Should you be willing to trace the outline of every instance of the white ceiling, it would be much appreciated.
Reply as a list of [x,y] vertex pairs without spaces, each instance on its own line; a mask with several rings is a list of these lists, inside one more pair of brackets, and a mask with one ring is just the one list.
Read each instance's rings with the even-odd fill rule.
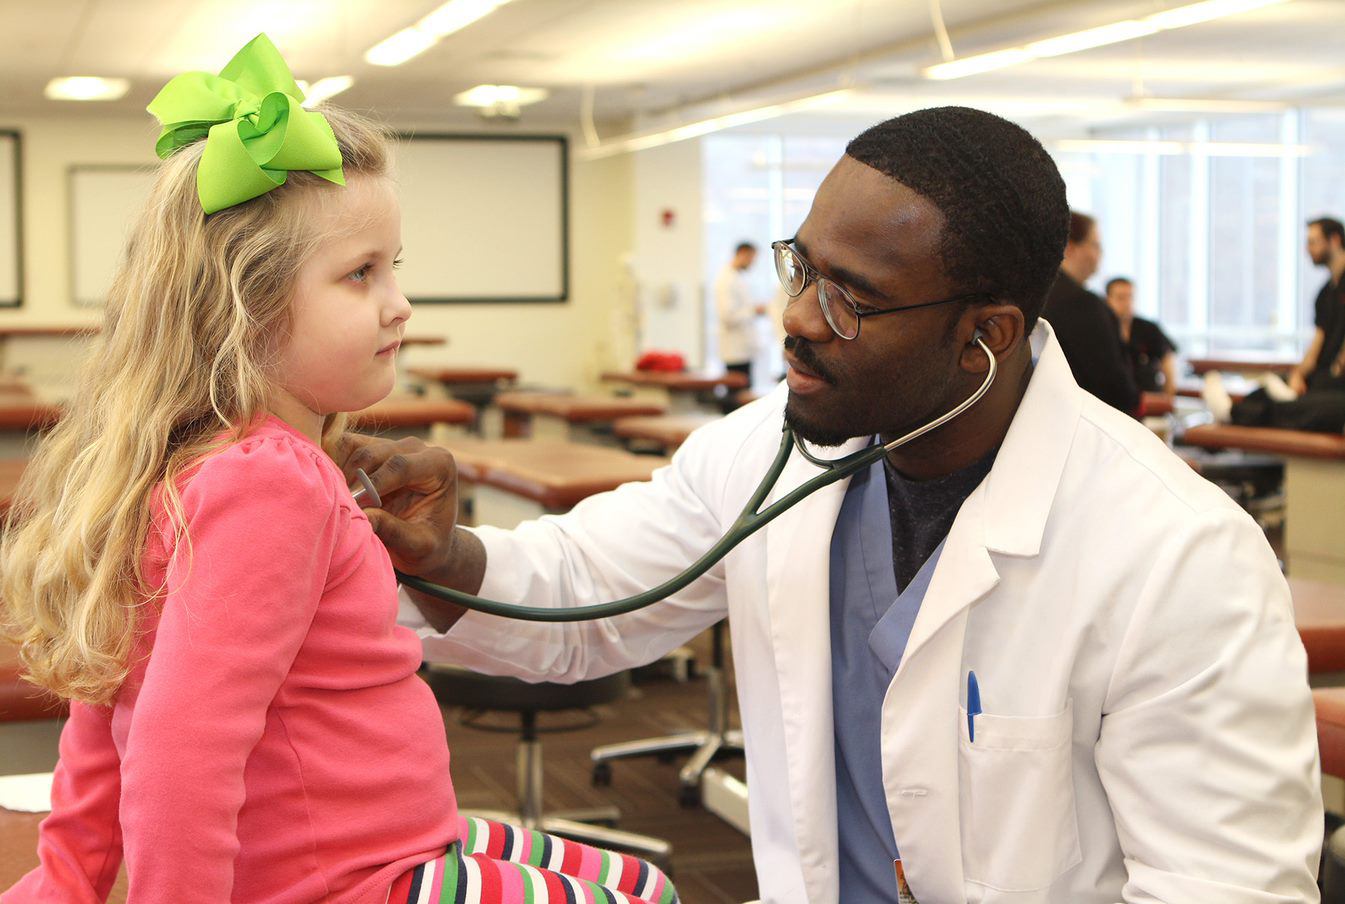
[[[926,0],[515,0],[400,67],[380,69],[362,61],[364,50],[440,5],[436,0],[0,0],[0,33],[7,37],[0,63],[0,125],[5,116],[135,114],[171,75],[191,69],[218,70],[255,32],[267,31],[302,80],[349,73],[357,82],[337,103],[376,111],[388,120],[454,126],[477,124],[473,113],[452,106],[452,95],[478,83],[511,83],[550,88],[551,98],[524,110],[523,126],[578,128],[583,91],[591,86],[599,129],[606,136],[635,122],[651,124],[848,85],[859,88],[848,102],[826,114],[809,114],[809,123],[869,121],[907,109],[954,100],[992,108],[1052,131],[1068,132],[1136,116],[1120,106],[1129,95],[1339,100],[1345,96],[1345,0],[1302,0],[1129,42],[948,82],[925,81],[918,70],[942,59]],[[1190,0],[1081,0],[1056,4],[1023,0],[940,0],[955,52],[963,56],[1182,5]],[[51,102],[41,96],[46,81],[58,75],[128,76],[134,87],[124,100],[100,105]]]

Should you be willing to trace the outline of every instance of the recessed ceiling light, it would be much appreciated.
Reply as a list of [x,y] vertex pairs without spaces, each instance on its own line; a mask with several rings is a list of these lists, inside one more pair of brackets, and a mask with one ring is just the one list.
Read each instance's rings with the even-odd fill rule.
[[497,85],[483,84],[455,95],[454,102],[458,105],[484,108],[499,105],[523,106],[543,100],[550,94],[545,88],[526,88],[510,85]]
[[53,78],[47,85],[44,93],[47,98],[56,100],[98,101],[119,99],[129,91],[129,80],[122,78],[108,78],[88,76]]

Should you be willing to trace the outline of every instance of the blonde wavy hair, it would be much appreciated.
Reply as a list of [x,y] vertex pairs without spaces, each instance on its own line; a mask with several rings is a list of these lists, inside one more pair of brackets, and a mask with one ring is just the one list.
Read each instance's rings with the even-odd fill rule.
[[[298,271],[325,238],[312,227],[312,195],[340,189],[306,172],[291,173],[285,185],[248,202],[205,216],[197,197],[196,172],[205,142],[196,142],[164,161],[147,202],[134,225],[122,264],[110,288],[104,326],[82,366],[74,394],[60,422],[40,444],[17,490],[0,550],[0,632],[18,646],[27,678],[63,697],[94,704],[112,703],[129,672],[141,605],[162,597],[163,587],[147,587],[140,565],[151,526],[153,496],[157,486],[172,529],[172,548],[187,540],[176,480],[203,455],[240,437],[265,410],[273,385],[268,366],[289,334],[291,297]],[[345,176],[388,176],[388,132],[368,121],[335,108],[322,108],[340,146]],[[324,422],[323,441],[329,445],[344,427],[344,416],[332,415]]]

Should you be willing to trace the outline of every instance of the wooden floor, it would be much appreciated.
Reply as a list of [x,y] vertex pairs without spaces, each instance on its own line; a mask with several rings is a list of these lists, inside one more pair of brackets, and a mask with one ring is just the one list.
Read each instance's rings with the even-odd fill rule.
[[[598,788],[591,785],[589,751],[596,745],[703,728],[706,720],[705,679],[694,679],[684,684],[667,677],[641,676],[630,699],[597,710],[597,721],[582,712],[542,715],[545,805],[550,810],[586,808],[612,804],[622,809],[621,829],[660,837],[673,845],[673,879],[685,904],[737,904],[757,898],[748,838],[700,807],[682,808],[678,796],[678,774],[683,758],[661,763],[655,756],[614,763],[611,786]],[[484,715],[479,723],[503,729],[499,733],[460,725],[461,711],[447,708],[444,713],[455,787],[461,809],[515,809],[515,729],[510,717],[503,714]],[[36,863],[36,829],[40,816],[0,811],[0,892]],[[727,759],[720,765],[741,779],[744,768],[740,757]],[[124,873],[109,901],[124,902]],[[708,645],[700,638],[695,645],[701,657],[708,657]],[[575,731],[558,730],[583,725]]]

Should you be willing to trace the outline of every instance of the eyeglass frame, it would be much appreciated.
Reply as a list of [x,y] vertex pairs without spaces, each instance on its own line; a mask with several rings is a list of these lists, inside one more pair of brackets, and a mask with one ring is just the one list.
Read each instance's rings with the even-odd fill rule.
[[[892,308],[863,311],[855,309],[858,303],[842,284],[824,275],[786,240],[779,240],[771,243],[777,278],[786,294],[791,300],[799,298],[806,290],[810,283],[817,283],[819,289],[817,293],[819,306],[828,325],[839,338],[850,341],[858,338],[865,318],[921,308],[941,305],[974,298],[994,299],[992,294],[985,292],[964,293],[940,300]],[[834,322],[827,303],[823,301],[823,282],[836,289],[856,321],[855,335],[851,336],[844,335]],[[791,293],[781,273],[779,264],[781,249],[786,250],[802,263],[805,279],[797,293]]]

